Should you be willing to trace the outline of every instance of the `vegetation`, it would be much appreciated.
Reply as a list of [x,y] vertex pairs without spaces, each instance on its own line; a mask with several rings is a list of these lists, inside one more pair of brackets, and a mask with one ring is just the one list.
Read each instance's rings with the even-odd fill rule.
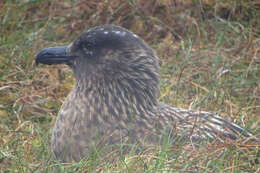
[[260,3],[256,0],[160,0],[116,0],[106,1],[98,0],[94,1],[72,0],[61,1],[55,0],[2,0],[0,4],[0,172],[52,172],[55,166],[62,172],[125,172],[260,172],[260,165],[255,159],[260,157],[259,146],[246,144],[242,139],[234,142],[228,141],[221,146],[214,143],[208,143],[206,147],[192,148],[187,148],[185,144],[179,143],[173,146],[166,141],[164,145],[158,147],[150,152],[145,152],[137,155],[133,151],[126,155],[112,154],[103,157],[97,152],[79,163],[63,165],[52,159],[49,145],[51,130],[55,122],[56,116],[62,102],[74,84],[72,73],[67,66],[35,66],[34,57],[40,49],[52,46],[68,44],[84,30],[94,26],[105,24],[116,24],[127,28],[140,36],[154,48],[160,58],[161,72],[161,91],[159,99],[164,102],[180,107],[215,112],[221,116],[244,127],[260,138],[260,11]]

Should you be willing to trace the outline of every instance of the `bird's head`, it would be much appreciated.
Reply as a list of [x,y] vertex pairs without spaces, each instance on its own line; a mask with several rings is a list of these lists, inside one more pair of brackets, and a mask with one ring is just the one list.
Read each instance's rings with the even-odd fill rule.
[[136,35],[121,27],[110,25],[105,26],[101,26],[90,29],[84,32],[78,37],[70,45],[66,46],[47,48],[40,51],[36,57],[36,64],[40,63],[49,65],[54,64],[67,64],[73,69],[77,83],[86,83],[90,82],[99,84],[103,82],[103,88],[112,84],[115,87],[120,87],[128,90],[128,92],[133,92],[151,95],[156,98],[158,92],[159,74],[158,59],[151,48],[141,39]]

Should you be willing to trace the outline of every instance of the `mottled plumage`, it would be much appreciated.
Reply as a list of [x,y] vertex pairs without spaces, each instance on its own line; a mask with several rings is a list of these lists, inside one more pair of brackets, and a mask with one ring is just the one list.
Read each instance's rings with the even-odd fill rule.
[[143,145],[147,143],[159,143],[162,135],[181,136],[185,139],[196,141],[200,141],[206,139],[218,139],[220,142],[226,138],[235,139],[240,136],[248,137],[252,136],[249,132],[238,126],[210,113],[177,108],[158,102],[157,98],[159,90],[159,74],[158,59],[154,52],[144,41],[134,34],[123,28],[117,26],[107,25],[106,26],[96,27],[83,32],[70,46],[44,49],[36,56],[36,63],[51,64],[65,63],[71,67],[74,73],[76,80],[76,84],[64,102],[58,115],[53,132],[51,147],[53,152],[57,158],[64,162],[78,161],[89,154],[95,148],[102,148],[123,143],[139,143]]

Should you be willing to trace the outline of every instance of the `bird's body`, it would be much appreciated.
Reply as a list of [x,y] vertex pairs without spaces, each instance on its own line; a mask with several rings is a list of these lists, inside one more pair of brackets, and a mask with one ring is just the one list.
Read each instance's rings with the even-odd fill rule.
[[139,143],[143,145],[147,143],[159,143],[163,135],[180,136],[191,141],[214,139],[221,141],[226,138],[235,139],[240,136],[249,137],[253,135],[238,126],[210,113],[175,108],[157,101],[157,97],[159,90],[159,75],[158,58],[150,47],[141,39],[124,28],[108,25],[90,29],[82,34],[68,47],[48,48],[41,51],[37,56],[36,63],[53,64],[66,63],[73,69],[76,80],[76,84],[64,102],[57,118],[53,132],[51,148],[57,158],[64,162],[78,161],[86,156],[96,148],[100,149],[106,147],[112,149],[117,147],[123,143]]

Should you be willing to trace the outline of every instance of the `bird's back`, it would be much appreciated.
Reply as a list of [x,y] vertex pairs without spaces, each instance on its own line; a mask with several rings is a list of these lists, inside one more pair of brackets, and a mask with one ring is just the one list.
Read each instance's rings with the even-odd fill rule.
[[170,125],[173,132],[180,135],[183,133],[183,138],[189,139],[194,141],[211,140],[216,140],[220,142],[224,142],[227,138],[228,139],[234,140],[241,137],[253,137],[253,135],[249,132],[243,128],[220,117],[215,114],[207,112],[201,111],[190,110],[173,107],[162,103],[160,103],[158,107],[158,114],[161,120],[161,124],[167,125],[166,124]]

